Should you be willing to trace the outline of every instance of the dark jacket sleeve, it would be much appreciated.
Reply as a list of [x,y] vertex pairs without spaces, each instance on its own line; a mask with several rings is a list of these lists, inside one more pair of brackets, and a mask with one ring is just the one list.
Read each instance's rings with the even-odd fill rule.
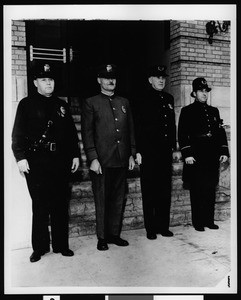
[[89,99],[85,99],[83,103],[82,110],[81,124],[82,132],[82,138],[85,151],[85,153],[89,162],[90,162],[95,159],[98,159],[98,155],[96,149],[94,139],[94,114],[92,106]]
[[188,111],[185,107],[181,109],[181,111],[178,124],[178,141],[180,150],[182,154],[182,156],[185,160],[185,158],[194,156],[194,152],[191,143],[190,137],[190,133],[189,129],[190,127]]
[[220,150],[220,155],[225,155],[229,157],[229,152],[227,138],[225,130],[223,126],[223,120],[221,120],[218,108],[214,108],[216,109],[216,113],[219,126],[218,131],[218,138]]
[[136,145],[135,136],[134,121],[130,105],[129,106],[129,101],[128,103],[128,121],[129,131],[130,139],[131,151],[131,155],[134,156],[136,155]]
[[25,101],[21,100],[18,105],[16,114],[13,128],[12,133],[12,149],[16,160],[19,161],[23,159],[26,159],[26,153],[28,146],[27,127],[26,122],[26,120],[27,122],[25,104],[24,106]]

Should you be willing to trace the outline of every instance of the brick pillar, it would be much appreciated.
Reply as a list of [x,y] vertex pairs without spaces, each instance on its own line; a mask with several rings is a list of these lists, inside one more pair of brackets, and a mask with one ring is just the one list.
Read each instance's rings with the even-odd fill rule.
[[15,117],[16,108],[18,103],[22,98],[27,96],[27,67],[26,46],[26,42],[25,21],[12,21],[12,88],[13,114]]
[[212,105],[219,108],[221,117],[224,119],[224,124],[230,125],[230,27],[227,33],[219,33],[214,36],[213,43],[209,45],[208,36],[206,32],[206,23],[209,21],[171,21],[170,26],[170,62],[171,92],[174,96],[177,115],[177,120],[179,116],[181,107],[190,103],[194,100],[190,95],[192,88],[192,81],[197,77],[205,77],[212,89],[209,100]]

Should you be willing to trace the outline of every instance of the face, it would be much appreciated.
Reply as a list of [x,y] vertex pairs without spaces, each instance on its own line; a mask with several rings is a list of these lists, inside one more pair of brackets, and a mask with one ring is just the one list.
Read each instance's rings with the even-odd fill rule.
[[203,103],[207,102],[208,98],[208,91],[207,93],[206,89],[202,89],[204,90],[198,90],[195,92],[193,92],[194,96],[195,96],[196,100],[202,103]]
[[116,79],[112,78],[97,78],[98,83],[100,84],[101,90],[102,91],[107,93],[111,93],[114,92],[114,91],[116,87]]
[[164,89],[166,81],[166,78],[162,76],[156,77],[158,76],[152,76],[148,78],[149,82],[154,89],[158,91],[162,91]]
[[44,96],[47,97],[51,96],[54,90],[54,86],[55,84],[54,79],[50,78],[36,78],[38,79],[34,80],[34,84],[37,88],[38,93],[39,93]]

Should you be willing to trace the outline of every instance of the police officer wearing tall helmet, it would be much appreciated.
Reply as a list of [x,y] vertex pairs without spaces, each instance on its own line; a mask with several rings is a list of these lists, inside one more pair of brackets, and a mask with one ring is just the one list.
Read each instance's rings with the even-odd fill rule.
[[47,63],[42,63],[35,69],[33,82],[36,88],[36,92],[21,100],[18,106],[12,133],[12,148],[20,172],[26,179],[29,192],[32,199],[32,244],[33,252],[30,258],[30,262],[37,262],[46,253],[50,251],[50,234],[48,229],[49,221],[51,225],[51,232],[52,248],[54,253],[60,253],[64,256],[74,256],[73,251],[69,249],[68,236],[68,185],[70,174],[77,171],[79,164],[79,153],[77,132],[71,115],[67,103],[59,98],[54,94],[55,80],[55,75],[51,65]]
[[178,131],[178,141],[184,162],[183,171],[183,177],[184,187],[190,189],[190,195],[193,227],[198,231],[205,231],[205,227],[213,230],[220,228],[214,222],[215,205],[216,187],[219,181],[219,175],[220,163],[224,163],[228,160],[229,154],[228,145],[226,135],[219,112],[217,108],[207,104],[209,92],[212,91],[204,77],[193,79],[191,96],[195,99],[193,103],[182,108],[179,120]]
[[140,174],[142,197],[145,229],[147,238],[153,240],[157,238],[157,234],[167,237],[173,236],[173,233],[169,230],[171,198],[172,170],[172,155],[173,151],[176,147],[176,131],[174,105],[174,99],[172,95],[164,91],[167,75],[166,70],[166,66],[160,65],[155,65],[149,68],[148,77],[149,86],[147,90],[139,100],[140,104],[137,113],[137,156],[136,161],[140,166]]
[[92,187],[94,195],[96,212],[96,231],[98,240],[97,245],[97,249],[101,251],[109,250],[108,244],[114,244],[118,246],[128,246],[128,242],[120,237],[123,211],[126,189],[127,169],[133,170],[135,163],[134,158],[135,150],[134,126],[129,101],[125,98],[118,96],[115,92],[117,80],[117,73],[116,66],[112,64],[107,64],[99,67],[97,74],[97,79],[101,92],[97,95],[86,99],[83,104],[82,117],[82,135],[85,152],[89,163],[90,171],[90,175],[92,182]]

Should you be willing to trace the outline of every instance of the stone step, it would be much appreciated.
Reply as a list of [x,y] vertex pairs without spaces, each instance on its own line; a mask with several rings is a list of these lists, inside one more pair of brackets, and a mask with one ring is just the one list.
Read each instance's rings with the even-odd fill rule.
[[[85,181],[81,182],[76,182],[72,183],[71,188],[70,215],[70,237],[91,234],[95,234],[95,208],[93,194],[90,181]],[[144,225],[143,220],[142,201],[140,183],[140,178],[128,178],[128,192],[126,198],[125,212],[123,218],[123,225],[122,229],[125,230],[143,228]],[[191,212],[189,191],[182,188],[182,183],[180,175],[173,178],[172,203],[170,217],[170,226],[187,225],[191,224]],[[219,186],[217,190],[217,195],[215,217],[216,220],[227,220],[230,216],[230,190],[224,187]]]

